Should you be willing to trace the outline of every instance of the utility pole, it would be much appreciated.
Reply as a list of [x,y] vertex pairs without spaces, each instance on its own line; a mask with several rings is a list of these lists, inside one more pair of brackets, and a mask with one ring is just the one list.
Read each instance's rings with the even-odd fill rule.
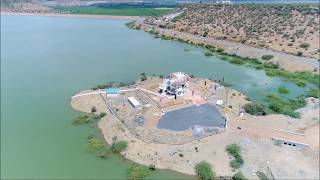
[[228,96],[229,90],[226,86],[226,98],[225,103],[226,101],[226,106],[228,106]]

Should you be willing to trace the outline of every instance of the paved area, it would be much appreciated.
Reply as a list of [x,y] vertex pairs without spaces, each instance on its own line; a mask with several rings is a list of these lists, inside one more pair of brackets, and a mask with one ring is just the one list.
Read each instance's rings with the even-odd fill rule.
[[161,129],[165,129],[177,131],[183,131],[188,129],[195,125],[203,126],[216,127],[224,127],[225,125],[225,120],[215,106],[208,104],[204,104],[200,106],[198,106],[194,105],[189,107],[168,112],[164,115],[161,118],[158,124],[157,123],[157,128]]

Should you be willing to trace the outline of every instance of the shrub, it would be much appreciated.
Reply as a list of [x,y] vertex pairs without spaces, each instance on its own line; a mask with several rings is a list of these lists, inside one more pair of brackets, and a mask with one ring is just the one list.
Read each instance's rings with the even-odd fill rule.
[[106,117],[106,113],[105,112],[101,112],[99,115],[100,118],[104,117],[105,115]]
[[247,180],[247,178],[243,175],[241,171],[238,171],[237,173],[232,176],[232,180]]
[[279,64],[277,63],[270,62],[266,62],[263,64],[265,68],[278,69],[279,68]]
[[240,59],[235,58],[231,60],[230,63],[241,65],[246,63],[244,61]]
[[126,150],[126,149],[128,145],[129,144],[125,141],[117,141],[119,142],[114,142],[111,147],[112,152],[117,153],[119,153],[125,150]]
[[275,56],[271,55],[263,55],[261,58],[264,60],[269,60],[273,58]]
[[217,52],[223,52],[225,50],[222,48],[217,48]]
[[137,180],[142,179],[146,177],[151,175],[151,171],[148,167],[143,165],[139,165],[135,164],[128,168],[127,172],[127,176],[129,180]]
[[236,169],[240,168],[241,166],[242,164],[243,166],[244,161],[241,156],[240,151],[241,151],[241,147],[239,145],[235,144],[231,144],[227,146],[226,150],[228,153],[230,155],[234,157],[234,161],[233,159],[230,163],[230,166]]
[[129,84],[127,83],[121,82],[116,86],[118,87],[122,87],[129,86]]
[[302,107],[306,105],[306,101],[305,101],[304,97],[298,97],[293,99],[287,100],[281,98],[275,95],[268,95],[266,99],[267,102],[269,102],[269,106],[268,106],[272,111],[290,116],[295,118],[299,118],[300,116],[301,115],[297,112],[293,112],[297,109]]
[[230,166],[235,169],[239,169],[241,165],[235,158],[234,161],[233,159],[230,163]]
[[212,170],[212,169],[211,165],[208,162],[204,161],[200,161],[202,162],[197,163],[195,167],[195,171],[198,177],[199,176],[201,179],[206,180],[210,180],[214,178],[215,174]]
[[102,150],[104,147],[105,149],[105,144],[100,140],[94,137],[89,139],[87,144],[86,147],[87,151],[90,152],[96,152]]
[[297,54],[297,56],[302,56],[304,54],[300,51],[298,51]]
[[320,94],[320,93],[319,89],[310,89],[308,92],[307,96],[310,97],[319,98]]
[[225,56],[221,57],[222,60],[227,61],[229,59]]
[[114,82],[106,82],[108,83],[98,85],[92,88],[92,90],[104,89],[113,87],[114,86]]
[[150,164],[148,168],[153,171],[155,171],[156,170],[156,166],[154,164]]
[[289,91],[286,87],[282,86],[278,88],[278,92],[282,94],[286,94],[290,92]]
[[91,118],[87,115],[81,115],[79,116],[73,120],[73,124],[79,125],[92,123],[93,122]]
[[93,113],[97,111],[96,107],[94,105],[91,109],[91,113]]
[[146,73],[141,73],[140,76],[140,80],[143,81],[147,80],[147,78]]
[[239,145],[235,144],[231,144],[227,146],[226,150],[229,154],[230,155],[235,157],[236,156],[240,155],[241,147]]
[[247,103],[249,104],[244,105],[244,109],[246,113],[253,115],[259,116],[260,115],[264,115],[268,114],[266,112],[265,106],[261,104],[251,103]]
[[205,52],[205,54],[204,55],[208,57],[211,56],[212,56],[214,55],[210,52]]
[[290,79],[297,85],[301,87],[304,87],[306,84],[304,80],[302,79],[294,78]]
[[310,47],[310,44],[308,43],[304,43],[300,44],[301,49],[302,48],[305,48],[306,49]]

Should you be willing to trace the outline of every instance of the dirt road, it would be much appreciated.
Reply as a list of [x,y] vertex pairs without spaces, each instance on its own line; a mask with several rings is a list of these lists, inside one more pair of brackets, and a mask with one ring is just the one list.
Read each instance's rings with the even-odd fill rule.
[[307,57],[297,56],[289,54],[283,52],[279,52],[268,49],[257,48],[234,42],[223,40],[217,40],[213,38],[204,37],[183,32],[176,31],[171,29],[165,29],[154,26],[144,23],[144,19],[140,18],[135,22],[148,29],[154,29],[160,33],[169,36],[186,40],[192,41],[192,42],[208,44],[213,46],[223,48],[227,52],[231,54],[236,54],[243,57],[261,58],[261,56],[266,55],[273,55],[274,57],[271,61],[278,62],[282,68],[292,71],[301,71],[305,70],[312,71],[317,70],[319,73],[319,61],[316,59]]

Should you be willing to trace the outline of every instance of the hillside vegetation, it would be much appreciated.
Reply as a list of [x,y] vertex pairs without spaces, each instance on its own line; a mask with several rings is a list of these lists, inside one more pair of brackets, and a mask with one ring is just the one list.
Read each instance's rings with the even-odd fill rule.
[[315,5],[302,4],[298,5],[251,5],[247,4],[237,5],[209,5],[193,4],[180,6],[177,10],[180,14],[170,19],[163,17],[148,18],[145,22],[151,24],[164,28],[173,29],[178,31],[191,33],[191,34],[223,40],[228,40],[246,44],[254,47],[269,48],[278,51],[282,51],[300,56],[305,56],[319,58],[320,51],[319,46],[319,7]]

